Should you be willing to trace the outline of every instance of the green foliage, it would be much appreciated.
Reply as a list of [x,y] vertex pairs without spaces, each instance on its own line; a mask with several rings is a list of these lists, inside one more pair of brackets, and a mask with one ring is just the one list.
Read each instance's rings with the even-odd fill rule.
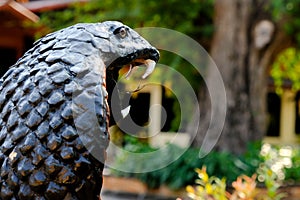
[[[220,179],[226,177],[226,184],[232,184],[238,177],[242,175],[250,177],[254,174],[258,174],[258,181],[264,183],[268,190],[267,197],[280,199],[283,195],[277,192],[279,187],[285,180],[289,183],[293,183],[300,180],[300,149],[295,147],[283,146],[273,146],[259,142],[255,142],[248,145],[246,153],[240,156],[233,155],[225,152],[212,152],[202,159],[199,159],[199,149],[191,148],[187,149],[178,159],[174,159],[177,151],[182,153],[183,149],[175,145],[171,145],[167,154],[171,161],[173,158],[175,161],[164,168],[146,173],[127,173],[113,170],[113,174],[119,176],[136,178],[146,183],[151,188],[156,188],[164,184],[173,189],[178,189],[194,183],[198,176],[193,171],[198,168],[206,167],[205,171],[209,176],[213,176]],[[136,160],[133,158],[128,159],[127,153],[123,151],[123,154],[117,156],[116,161],[116,165],[119,169],[121,166],[124,171],[134,171],[137,169],[153,168],[164,159],[165,156],[155,158],[147,163]],[[156,150],[144,142],[141,142],[136,138],[128,140],[124,148],[131,152],[142,153]]]
[[129,135],[125,135],[124,138],[124,150],[128,151],[129,152],[141,152],[146,153],[155,151],[156,149],[150,146],[149,145],[147,141],[148,140],[143,140],[133,136]]
[[[194,183],[194,182],[197,177],[193,169],[200,168],[205,165],[208,174],[213,175],[219,178],[226,177],[227,184],[233,182],[241,174],[251,175],[254,170],[259,166],[255,164],[260,154],[248,154],[247,159],[256,161],[254,162],[246,161],[240,157],[224,152],[212,152],[204,158],[199,159],[199,149],[191,148],[186,150],[178,159],[173,159],[177,152],[185,151],[181,148],[174,145],[169,145],[169,149],[167,154],[170,160],[176,160],[166,167],[158,170],[146,173],[126,173],[118,171],[113,171],[113,174],[118,176],[133,177],[137,178],[146,183],[151,188],[156,188],[163,184],[167,185],[173,189],[178,189]],[[165,159],[164,156],[154,158],[150,161],[146,163],[130,158],[134,160],[129,160],[126,152],[124,152],[116,158],[116,166],[121,167],[125,171],[136,171],[137,168],[153,168],[158,163]],[[136,148],[130,152],[142,153],[151,151],[153,148],[149,146],[145,148],[145,146],[142,148]],[[128,150],[127,145],[133,145],[128,143],[124,148]]]
[[277,93],[281,94],[283,91],[284,82],[291,81],[292,90],[293,88],[296,92],[296,90],[300,90],[300,51],[294,48],[288,48],[279,54],[276,59],[272,66],[271,71],[271,77],[273,78]]
[[293,154],[291,158],[291,166],[285,168],[285,179],[288,183],[292,183],[299,182],[300,180],[300,150],[299,148],[295,148],[293,151]]
[[279,21],[284,24],[284,28],[286,32],[291,38],[294,42],[294,45],[298,48],[290,48],[281,53],[277,58],[275,62],[272,67],[271,75],[274,80],[275,85],[277,93],[281,94],[283,91],[283,83],[290,81],[293,89],[298,90],[300,89],[300,58],[298,50],[297,50],[300,46],[300,0],[274,0],[269,2],[270,3],[268,8],[276,22]]
[[239,160],[242,162],[238,162],[235,164],[244,171],[244,174],[249,176],[255,173],[260,163],[264,162],[264,158],[261,155],[261,150],[263,143],[260,141],[255,141],[257,142],[252,142],[247,144],[247,149],[245,153],[239,157]]
[[212,25],[213,0],[190,0],[186,1],[174,0],[159,1],[153,0],[141,0],[137,1],[123,0],[124,1],[112,0],[103,1],[99,0],[91,0],[91,2],[83,4],[81,3],[76,3],[69,8],[64,10],[47,12],[42,13],[40,23],[54,30],[60,29],[73,24],[81,22],[99,22],[109,20],[114,20],[121,21],[132,27],[141,27],[145,26],[164,27],[176,30],[185,33],[195,35],[203,35],[209,37],[211,36],[213,30]]
[[284,19],[284,27],[286,31],[294,40],[298,45],[299,47],[300,43],[300,0],[271,0],[268,8],[270,11],[272,15],[275,20],[279,20]]

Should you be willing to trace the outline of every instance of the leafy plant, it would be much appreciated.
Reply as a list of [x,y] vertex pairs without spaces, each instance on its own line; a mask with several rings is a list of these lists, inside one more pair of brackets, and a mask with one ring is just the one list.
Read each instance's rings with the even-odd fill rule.
[[213,176],[209,176],[206,171],[206,167],[204,166],[200,169],[196,169],[197,174],[199,179],[196,180],[196,187],[190,186],[186,187],[187,194],[191,199],[196,200],[254,200],[257,194],[256,187],[256,174],[251,177],[244,175],[239,176],[236,181],[232,183],[234,190],[232,194],[226,191],[226,183],[225,178],[220,179],[220,178]]
[[258,170],[260,178],[259,180],[262,182],[263,182],[267,189],[267,193],[265,199],[266,200],[278,200],[282,199],[285,195],[284,193],[278,193],[278,190],[281,185],[280,181],[278,181],[278,178],[275,172],[265,165],[262,165]]
[[265,7],[270,11],[274,21],[280,24],[283,24],[286,34],[290,37],[293,44],[292,47],[288,48],[279,54],[271,68],[271,77],[273,78],[277,93],[282,94],[283,90],[284,83],[291,85],[292,89],[299,90],[300,88],[300,78],[299,74],[300,70],[300,57],[299,53],[300,41],[300,5],[300,0],[284,0],[286,1],[278,0],[269,1],[269,5]]
[[257,193],[256,186],[256,174],[255,174],[251,176],[253,177],[249,177],[245,175],[243,175],[239,176],[236,181],[232,183],[233,188],[235,189],[233,193],[230,196],[230,200],[252,200],[256,197]]
[[[293,148],[286,146],[274,146],[267,144],[263,144],[258,142],[248,144],[248,149],[244,155],[238,156],[223,152],[212,152],[204,158],[199,159],[199,149],[191,148],[186,150],[178,159],[174,159],[175,153],[185,151],[176,145],[171,145],[167,154],[170,160],[176,160],[169,165],[161,169],[145,173],[127,173],[113,170],[113,174],[119,176],[136,178],[147,184],[149,188],[156,188],[162,185],[166,185],[173,189],[177,189],[192,185],[199,176],[193,170],[197,168],[201,169],[205,165],[205,173],[221,180],[226,176],[226,186],[234,183],[233,188],[240,187],[236,191],[242,191],[242,188],[251,188],[253,183],[250,179],[253,179],[253,174],[257,174],[257,179],[266,186],[267,192],[264,200],[269,199],[282,198],[282,194],[278,193],[278,188],[282,185],[284,180],[291,181],[300,181],[300,175],[299,171],[300,167],[300,153],[299,148]],[[125,152],[117,156],[116,161],[116,165],[127,171],[136,171],[137,168],[155,167],[156,164],[161,162],[163,158],[159,157],[154,158],[148,162],[143,162],[139,160],[129,159]],[[131,151],[139,153],[157,150],[146,143],[136,138],[127,137],[124,148],[128,151]],[[282,163],[285,163],[280,170],[275,171]]]
[[177,0],[167,0],[163,1],[149,0],[143,0],[135,1],[125,0],[121,1],[115,0],[106,1],[96,0],[92,0],[87,3],[75,3],[67,9],[42,13],[40,17],[40,24],[45,25],[51,29],[56,30],[81,22],[99,22],[107,20],[114,20],[121,21],[133,27],[151,26],[154,27],[164,27],[177,30],[178,31],[189,34],[207,37],[211,37],[213,30],[212,22],[213,8],[213,0],[202,0],[198,1],[192,0],[183,1]]
[[293,183],[298,182],[300,181],[300,149],[298,148],[294,148],[293,150],[293,154],[291,158],[291,166],[287,167],[284,169],[285,177],[285,181],[286,181],[293,184]]
[[214,176],[209,177],[209,176],[206,171],[206,167],[204,166],[203,165],[202,169],[196,169],[199,179],[195,180],[197,185],[195,188],[191,186],[187,186],[186,188],[188,196],[192,199],[197,200],[228,200],[227,196],[229,195],[226,191],[226,182],[224,178],[220,179]]
[[[199,149],[194,148],[190,148],[186,150],[174,145],[169,145],[169,149],[167,153],[170,160],[176,160],[164,168],[146,173],[128,173],[117,171],[113,171],[114,174],[118,176],[133,177],[137,178],[146,183],[151,188],[155,188],[164,184],[173,189],[178,189],[194,183],[195,179],[197,179],[197,175],[193,172],[195,168],[200,168],[205,165],[207,173],[219,178],[226,177],[226,184],[231,184],[240,174],[251,175],[257,168],[259,164],[259,158],[260,144],[249,145],[249,150],[245,158],[236,156],[225,152],[212,152],[204,158],[199,159]],[[147,168],[154,168],[156,164],[162,162],[163,157],[156,157],[146,163],[127,156],[128,152],[124,152],[116,157],[116,168],[120,167],[125,171],[134,171],[138,168],[146,169]],[[153,148],[144,143],[145,144],[139,144],[140,142],[134,138],[133,143],[127,142],[123,149],[139,153],[153,151]],[[184,152],[183,155],[176,159],[175,157],[177,154],[173,152]],[[250,152],[259,152],[257,153],[250,153]]]
[[206,171],[205,165],[202,169],[196,169],[199,179],[196,180],[196,187],[190,186],[186,186],[187,195],[193,200],[280,200],[284,195],[281,193],[277,193],[279,186],[275,180],[275,178],[270,170],[266,169],[264,172],[264,176],[268,178],[265,179],[265,183],[267,187],[267,193],[266,195],[259,193],[256,187],[257,185],[256,179],[257,175],[255,174],[250,177],[245,175],[241,175],[231,184],[234,189],[232,193],[227,192],[226,187],[226,183],[224,178],[221,179],[214,176],[209,177]]
[[288,48],[279,54],[276,59],[272,66],[271,71],[271,77],[273,78],[277,93],[282,94],[283,90],[284,83],[290,81],[292,88],[296,91],[300,89],[300,51],[295,48]]
[[300,33],[299,35],[300,25],[299,15],[300,7],[300,0],[284,0],[286,1],[278,0],[272,0],[274,1],[270,1],[269,5],[265,7],[270,11],[270,12],[272,16],[275,21],[279,21],[283,19],[284,25],[287,34],[288,34],[292,37],[298,46],[300,45]]
[[296,149],[289,146],[275,146],[266,143],[262,146],[260,154],[263,159],[263,161],[259,166],[257,170],[258,176],[258,181],[263,182],[267,189],[267,200],[278,200],[282,199],[285,195],[285,193],[279,193],[278,191],[279,187],[283,184],[283,182],[286,178],[286,169],[290,168],[294,165],[293,158],[294,157],[293,153]]

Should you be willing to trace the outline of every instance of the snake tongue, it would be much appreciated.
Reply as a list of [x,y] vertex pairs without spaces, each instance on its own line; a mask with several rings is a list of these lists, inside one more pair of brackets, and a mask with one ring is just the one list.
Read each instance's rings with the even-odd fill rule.
[[148,59],[144,61],[144,65],[146,66],[146,70],[142,77],[144,79],[150,75],[154,70],[155,68],[156,62],[150,59]]

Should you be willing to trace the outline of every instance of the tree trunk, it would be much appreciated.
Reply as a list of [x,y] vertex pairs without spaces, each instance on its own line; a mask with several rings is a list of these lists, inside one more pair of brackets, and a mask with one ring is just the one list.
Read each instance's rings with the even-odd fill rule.
[[[266,106],[267,82],[268,78],[267,69],[278,50],[283,48],[288,44],[286,36],[276,24],[271,21],[269,16],[264,8],[264,4],[268,1],[248,0],[215,0],[214,20],[215,30],[210,53],[222,76],[225,86],[227,102],[217,102],[221,104],[227,103],[227,113],[223,130],[215,149],[239,154],[244,152],[248,142],[262,139],[266,131],[267,120],[266,119]],[[206,91],[202,90],[200,95],[200,103],[201,113],[199,133],[192,143],[197,146],[203,146],[203,141],[213,144],[217,137],[213,137],[209,140],[206,135],[211,118],[210,109],[210,97]],[[208,71],[207,85],[213,84],[215,75],[213,70],[209,66]]]

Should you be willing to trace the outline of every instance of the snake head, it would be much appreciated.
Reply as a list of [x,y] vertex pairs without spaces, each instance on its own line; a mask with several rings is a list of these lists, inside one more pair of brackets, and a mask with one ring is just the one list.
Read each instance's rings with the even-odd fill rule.
[[119,71],[122,67],[126,66],[130,66],[130,69],[136,66],[145,66],[146,68],[145,72],[142,77],[144,79],[152,73],[159,58],[159,53],[157,49],[149,44],[149,42],[142,37],[135,31],[127,26],[119,22],[115,21],[106,21],[97,25],[99,30],[99,37],[100,49],[102,57],[107,69],[107,73],[113,72],[114,74]]

